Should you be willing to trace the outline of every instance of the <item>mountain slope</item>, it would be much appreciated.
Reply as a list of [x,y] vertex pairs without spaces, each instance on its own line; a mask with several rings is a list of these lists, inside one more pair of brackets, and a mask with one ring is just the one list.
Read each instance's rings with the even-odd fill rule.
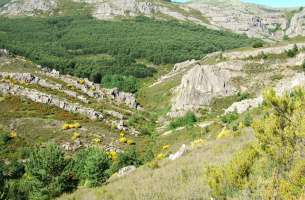
[[182,21],[187,21],[207,26],[208,28],[229,30],[238,33],[244,33],[251,37],[257,37],[274,39],[278,40],[283,38],[286,35],[292,37],[304,34],[304,9],[287,10],[283,9],[276,9],[264,7],[253,4],[243,3],[238,0],[232,0],[228,1],[220,0],[215,1],[207,0],[195,0],[185,4],[176,4],[161,0],[108,0],[104,1],[98,0],[54,0],[50,1],[40,0],[15,0],[3,5],[0,9],[0,14],[12,16],[23,15],[29,15],[46,14],[51,15],[64,14],[68,7],[63,7],[63,5],[70,5],[71,9],[83,9],[78,8],[82,3],[87,5],[86,11],[79,11],[85,13],[89,12],[93,16],[99,19],[106,20],[112,20],[118,18],[134,17],[141,15],[163,19],[174,19]]

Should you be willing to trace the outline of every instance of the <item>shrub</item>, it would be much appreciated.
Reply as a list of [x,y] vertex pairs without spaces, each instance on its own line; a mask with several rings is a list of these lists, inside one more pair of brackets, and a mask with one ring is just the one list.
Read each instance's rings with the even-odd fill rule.
[[0,145],[4,145],[8,143],[11,139],[10,134],[6,132],[1,132],[0,135]]
[[229,163],[223,166],[208,168],[207,173],[209,185],[212,191],[211,194],[215,199],[230,199],[242,194],[246,194],[247,199],[301,199],[304,195],[304,184],[305,162],[303,154],[304,152],[305,124],[305,90],[301,88],[297,88],[278,97],[275,91],[271,90],[264,91],[264,107],[262,110],[263,117],[253,122],[252,125],[256,139],[252,144],[235,155]]
[[120,75],[107,75],[105,76],[104,76],[101,83],[103,87],[110,88],[117,88],[121,91],[129,92],[134,93],[138,90],[138,82],[135,78],[130,76],[128,77]]
[[181,117],[178,118],[171,122],[169,126],[171,130],[172,129],[175,129],[179,127],[188,126],[188,127],[192,126],[197,122],[197,118],[194,113],[190,112],[188,112],[185,116]]
[[208,167],[206,172],[208,179],[208,183],[212,191],[212,196],[217,199],[226,199],[237,189],[242,189],[250,174],[253,165],[258,156],[258,153],[253,146],[247,146],[241,151],[236,154],[229,164],[224,167]]
[[235,121],[239,118],[239,114],[236,112],[231,112],[229,113],[228,113],[224,115],[221,116],[221,120],[223,123],[230,124]]
[[35,199],[51,199],[59,195],[65,191],[69,191],[77,186],[70,180],[65,171],[68,161],[64,159],[64,154],[57,145],[52,144],[48,144],[45,148],[35,148],[31,153],[28,160],[25,165],[26,178],[25,178],[29,185],[30,189],[29,193],[29,197]]
[[155,155],[153,149],[153,144],[150,144],[146,146],[143,156],[142,160],[144,161],[142,162],[146,162],[144,163],[152,161],[155,157]]
[[253,43],[252,46],[254,48],[260,48],[264,46],[262,45],[264,45],[262,41],[257,41]]
[[137,152],[135,147],[129,147],[125,152],[121,153],[119,153],[117,158],[111,167],[111,172],[114,173],[118,171],[118,170],[122,168],[130,165],[139,166],[143,163],[138,152]]
[[288,57],[295,57],[299,50],[296,44],[295,44],[293,48],[288,50],[287,52],[286,52]]
[[249,98],[250,96],[251,95],[247,92],[238,92],[237,97],[238,95],[238,101],[241,101]]
[[111,161],[109,157],[103,150],[93,147],[88,149],[82,150],[76,154],[74,158],[73,159],[72,170],[80,181],[81,185],[92,187],[97,186],[102,184],[107,180],[110,175],[109,170],[111,165]]
[[246,127],[247,127],[251,126],[253,120],[250,114],[248,113],[247,113],[244,118],[243,123]]

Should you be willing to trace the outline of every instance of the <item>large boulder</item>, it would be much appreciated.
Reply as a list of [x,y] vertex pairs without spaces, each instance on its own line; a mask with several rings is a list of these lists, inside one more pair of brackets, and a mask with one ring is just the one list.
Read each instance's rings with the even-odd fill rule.
[[227,62],[219,63],[215,65],[197,65],[190,70],[182,79],[181,83],[178,87],[175,92],[175,96],[172,101],[173,103],[171,111],[168,116],[175,117],[184,115],[187,111],[197,109],[203,106],[209,106],[214,97],[221,97],[230,96],[234,94],[238,91],[231,82],[231,79],[238,76],[242,76],[241,70],[244,64],[244,61],[236,61],[232,62]]

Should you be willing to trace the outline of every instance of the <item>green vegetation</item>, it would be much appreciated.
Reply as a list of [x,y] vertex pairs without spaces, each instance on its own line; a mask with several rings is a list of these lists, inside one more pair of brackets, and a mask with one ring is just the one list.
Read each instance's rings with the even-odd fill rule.
[[109,177],[112,174],[109,174],[110,164],[111,166],[111,161],[109,157],[106,153],[99,149],[95,148],[90,148],[88,149],[82,150],[77,153],[72,163],[72,169],[71,171],[75,173],[77,179],[80,180],[80,184],[86,186],[91,187],[95,186],[100,185],[106,181]]
[[251,95],[247,92],[238,92],[237,97],[238,95],[238,101],[241,101],[249,98],[250,96]]
[[126,166],[128,166],[133,165],[138,167],[139,166],[142,164],[143,164],[143,162],[140,157],[140,156],[135,147],[131,147],[127,149],[126,150],[124,153],[120,153],[119,152],[118,157],[114,162],[111,168],[111,171],[114,173],[118,171],[120,169]]
[[237,112],[231,112],[229,113],[228,113],[224,115],[221,116],[221,120],[223,123],[230,124],[235,121],[239,118],[239,116]]
[[293,48],[288,50],[286,53],[287,53],[287,56],[291,58],[296,56],[299,51],[299,50],[296,44],[295,44]]
[[14,161],[7,164],[0,163],[0,182],[2,183],[0,189],[0,195],[1,199],[23,200],[30,199],[53,199],[65,192],[70,192],[76,189],[78,185],[90,187],[98,186],[104,184],[112,174],[117,172],[119,169],[128,165],[133,165],[138,166],[143,163],[138,154],[134,148],[128,149],[125,153],[120,153],[118,157],[113,160],[111,160],[110,156],[100,149],[95,147],[91,147],[87,149],[83,149],[79,151],[70,158],[66,156],[62,150],[56,144],[47,144],[46,146],[37,148],[31,151],[28,160],[24,163]]
[[253,48],[259,48],[263,47],[264,43],[261,41],[256,41],[258,42],[254,42],[252,45]]
[[216,167],[209,167],[207,173],[209,185],[212,190],[211,195],[217,199],[226,199],[238,196],[243,199],[300,199],[304,198],[305,169],[304,148],[305,128],[304,130],[305,98],[305,89],[297,88],[290,93],[286,93],[283,97],[276,96],[275,92],[271,90],[264,92],[265,109],[264,116],[260,119],[256,120],[252,125],[256,137],[256,141],[249,145],[243,150],[235,155],[235,156],[227,165]]
[[[210,30],[202,26],[174,21],[158,21],[143,17],[139,17],[130,20],[114,21],[101,21],[85,16],[75,16],[71,17],[22,18],[1,18],[0,23],[0,48],[4,48],[9,49],[11,53],[24,56],[40,65],[56,69],[63,73],[67,73],[81,77],[86,77],[91,80],[99,83],[107,75],[114,75],[119,74],[125,76],[133,76],[137,78],[151,77],[155,70],[142,64],[137,63],[136,59],[144,59],[157,65],[171,63],[175,63],[189,59],[198,59],[211,52],[235,48],[245,46],[249,46],[256,40],[248,38],[243,35],[239,35],[228,32]],[[96,56],[94,59],[92,55]]]
[[169,125],[170,129],[175,129],[177,128],[186,126],[189,127],[193,126],[198,120],[194,113],[190,112],[189,112],[185,114],[185,116],[177,118],[172,121],[171,122]]
[[135,93],[138,89],[138,84],[137,79],[131,76],[128,77],[119,75],[105,75],[101,82],[103,87],[108,88],[117,88],[121,91],[123,91]]
[[10,0],[0,0],[0,7],[1,7],[10,2]]

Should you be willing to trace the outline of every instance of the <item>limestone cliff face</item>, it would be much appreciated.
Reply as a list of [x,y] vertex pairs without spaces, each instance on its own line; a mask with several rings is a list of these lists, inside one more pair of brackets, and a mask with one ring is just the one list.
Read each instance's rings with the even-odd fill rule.
[[16,16],[20,15],[33,16],[39,13],[45,13],[43,12],[51,13],[57,6],[57,1],[55,0],[13,0],[11,1],[0,8],[0,15]]
[[304,35],[305,33],[305,9],[303,9],[297,13],[291,18],[289,27],[286,32],[287,35],[291,37],[294,37],[300,35]]
[[[224,29],[228,29],[234,32],[240,33],[244,33],[252,37],[275,37],[279,38],[284,35],[284,31],[287,25],[287,20],[282,10],[264,8],[253,4],[242,3],[238,0],[195,0],[185,6],[187,6],[199,11],[204,15],[207,16],[211,24]],[[276,31],[270,31],[272,30],[278,30]]]
[[183,5],[173,4],[165,1],[147,0],[72,0],[78,2],[86,2],[93,7],[93,11],[92,15],[99,19],[104,20],[109,20],[113,19],[117,17],[133,17],[137,16],[142,15],[150,17],[165,18],[173,18],[179,20],[186,21],[190,21],[201,24],[205,25],[211,28],[215,28],[202,20],[195,16],[191,14],[189,9]]
[[[123,16],[132,16],[143,15],[150,16],[157,12],[157,8],[153,3],[149,1],[127,0],[113,0],[109,1],[93,0],[85,0],[84,2],[88,3],[89,4],[94,5],[93,14],[93,15],[99,19],[112,19],[116,17]],[[74,0],[77,1],[81,1],[79,0]]]
[[168,114],[173,117],[183,115],[187,110],[191,110],[196,109],[202,106],[206,106],[210,104],[213,98],[218,97],[230,96],[236,93],[237,89],[233,85],[231,82],[232,77],[242,76],[241,69],[244,63],[242,62],[231,62],[221,63],[214,65],[197,65],[190,70],[182,79],[181,85],[175,90],[176,96],[173,100],[172,111]]

